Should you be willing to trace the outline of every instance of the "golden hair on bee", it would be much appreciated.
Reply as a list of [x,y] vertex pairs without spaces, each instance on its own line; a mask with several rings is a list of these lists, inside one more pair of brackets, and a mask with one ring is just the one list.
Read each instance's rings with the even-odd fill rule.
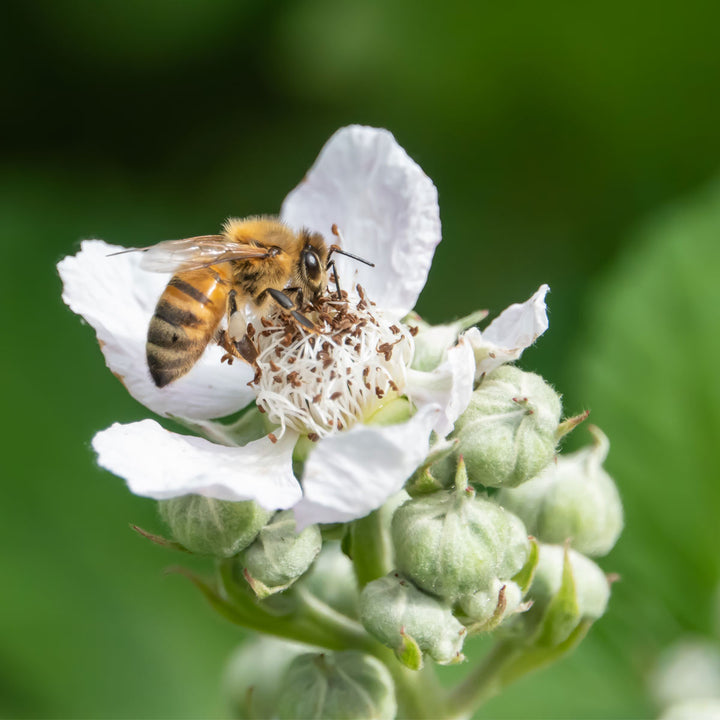
[[[322,235],[305,229],[295,232],[276,217],[258,216],[245,219],[230,218],[224,224],[223,233],[162,242],[152,246],[121,251],[142,253],[141,266],[148,271],[174,273],[158,301],[148,329],[146,354],[149,371],[156,386],[163,387],[183,376],[192,368],[212,341],[217,341],[226,351],[225,359],[239,358],[254,363],[257,351],[246,331],[229,333],[220,329],[221,320],[227,315],[229,327],[241,307],[248,306],[261,318],[273,302],[308,331],[318,332],[313,322],[296,309],[306,303],[314,304],[327,291],[328,271],[332,271],[338,297],[342,295],[332,254],[337,252],[374,267],[373,263],[345,251],[337,245],[327,246]],[[331,232],[341,238],[334,224]]]
[[158,387],[162,387],[185,375],[196,363],[210,342],[217,339],[231,356],[253,362],[252,345],[246,338],[230,338],[219,329],[223,317],[233,315],[238,308],[248,304],[258,316],[266,312],[271,303],[277,304],[307,330],[315,330],[315,325],[295,308],[303,302],[313,302],[326,291],[330,252],[322,236],[304,229],[297,233],[275,217],[252,217],[244,220],[231,218],[225,223],[222,234],[168,241],[143,249],[142,266],[149,270],[174,273],[158,302],[148,330],[146,355],[151,376]]

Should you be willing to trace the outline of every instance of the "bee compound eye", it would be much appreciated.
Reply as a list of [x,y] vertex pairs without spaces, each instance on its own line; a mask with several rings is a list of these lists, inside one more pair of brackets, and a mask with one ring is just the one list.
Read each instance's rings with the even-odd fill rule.
[[310,249],[306,249],[303,253],[303,260],[305,268],[309,278],[316,280],[319,275],[320,271],[320,262],[314,250]]

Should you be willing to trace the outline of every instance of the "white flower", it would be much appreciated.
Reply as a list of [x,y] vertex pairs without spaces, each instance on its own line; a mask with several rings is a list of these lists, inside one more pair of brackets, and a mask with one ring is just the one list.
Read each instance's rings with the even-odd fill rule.
[[[319,231],[327,238],[334,223],[343,231],[343,249],[375,262],[374,269],[336,255],[341,286],[350,293],[348,311],[366,319],[357,343],[298,329],[289,346],[280,342],[284,322],[279,313],[259,344],[259,376],[245,363],[221,364],[222,349],[212,345],[188,374],[161,390],[151,381],[145,358],[146,331],[156,302],[169,277],[142,270],[138,252],[108,257],[117,248],[98,240],[83,241],[79,255],[66,258],[57,266],[64,283],[63,300],[94,327],[108,366],[136,399],[160,415],[185,419],[215,438],[221,425],[205,421],[228,415],[255,401],[282,430],[239,447],[167,431],[153,420],[109,427],[92,440],[101,466],[126,479],[133,493],[159,499],[194,493],[225,500],[254,500],[268,509],[294,508],[299,527],[315,522],[347,521],[369,513],[398,491],[427,454],[431,430],[445,436],[469,402],[476,370],[476,330],[442,351],[443,363],[429,372],[409,369],[414,345],[408,327],[400,321],[413,307],[424,284],[441,233],[436,187],[387,131],[353,125],[337,132],[328,142],[302,183],[286,197],[280,216],[291,226]],[[418,411],[395,425],[363,424],[388,401],[406,395]],[[514,327],[526,324],[525,311],[507,331],[493,333],[494,322],[481,337],[499,347],[495,356],[519,356],[521,349]],[[307,434],[314,440],[299,483],[293,474],[292,462],[297,440]],[[359,302],[358,285],[364,288],[368,301]],[[532,301],[532,313],[537,320],[538,301]]]

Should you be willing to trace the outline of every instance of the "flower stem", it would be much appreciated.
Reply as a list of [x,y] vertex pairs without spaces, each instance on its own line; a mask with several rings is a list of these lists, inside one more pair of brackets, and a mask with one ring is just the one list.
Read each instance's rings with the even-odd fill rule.
[[532,671],[552,663],[575,648],[583,638],[591,625],[591,621],[583,621],[577,626],[566,640],[556,645],[546,647],[522,644],[516,641],[508,640],[499,641],[491,650],[480,665],[473,669],[463,682],[452,691],[448,698],[446,718],[468,718],[486,701],[496,695],[513,682]]
[[379,644],[369,636],[361,624],[339,612],[302,587],[296,587],[294,593],[299,602],[296,617],[319,627],[343,641],[342,649],[354,648],[374,655]]
[[502,672],[522,650],[517,645],[507,641],[503,641],[496,644],[484,659],[482,663],[474,668],[463,682],[454,689],[448,699],[447,718],[461,718],[470,717],[475,710],[487,700],[500,692],[503,686],[501,676]]
[[444,717],[444,694],[437,681],[433,668],[429,665],[420,671],[409,670],[399,662],[392,651],[371,637],[359,623],[337,611],[300,585],[293,588],[291,610],[285,614],[279,614],[258,602],[243,588],[238,586],[229,561],[222,561],[219,566],[220,581],[227,599],[196,577],[184,572],[203,592],[217,610],[233,623],[254,631],[333,650],[355,649],[374,656],[384,663],[394,678],[400,713],[398,717],[408,720],[429,720]]
[[446,693],[440,685],[433,666],[429,664],[419,671],[411,670],[401,664],[389,649],[381,646],[379,652],[375,653],[376,657],[383,661],[393,677],[398,705],[398,711],[397,720],[436,720],[446,717]]
[[220,581],[229,599],[225,600],[219,596],[210,599],[214,606],[234,623],[254,631],[333,650],[356,649],[371,653],[376,644],[359,624],[343,615],[305,591],[294,589],[292,609],[284,614],[275,612],[260,603],[242,588],[238,587],[229,562],[223,560],[219,567]]
[[387,528],[387,524],[382,517],[383,507],[356,521],[350,525],[349,535],[350,543],[350,554],[360,590],[368,583],[385,575],[393,569],[393,553],[392,544]]

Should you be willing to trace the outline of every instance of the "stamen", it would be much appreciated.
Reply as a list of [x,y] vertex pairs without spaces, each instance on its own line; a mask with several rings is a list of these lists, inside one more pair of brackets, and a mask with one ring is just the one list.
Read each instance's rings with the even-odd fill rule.
[[279,310],[274,310],[262,320],[264,330],[255,336],[258,353],[254,386],[257,391],[257,403],[280,428],[276,435],[280,438],[287,427],[317,439],[351,426],[403,391],[406,381],[406,369],[411,361],[414,346],[409,329],[388,319],[367,300],[355,306],[332,295],[323,297],[314,303],[298,309],[314,323],[314,332],[310,331]]

